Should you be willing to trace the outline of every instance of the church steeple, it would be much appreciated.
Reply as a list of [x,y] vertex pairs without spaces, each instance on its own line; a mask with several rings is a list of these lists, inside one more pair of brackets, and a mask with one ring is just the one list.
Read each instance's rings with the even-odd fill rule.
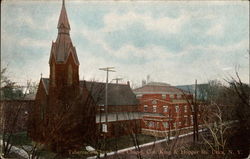
[[68,19],[66,10],[65,5],[65,1],[63,0],[62,2],[62,6],[60,15],[57,27],[58,29],[58,33],[64,33],[68,34],[70,29],[70,25]]
[[79,65],[79,63],[75,48],[72,43],[69,32],[70,30],[70,26],[69,21],[67,15],[65,4],[64,0],[62,2],[62,6],[59,18],[57,27],[58,31],[56,42],[53,42],[52,45],[50,59],[50,63],[49,61],[50,65],[53,56],[57,64],[58,63],[66,63],[70,55],[71,54],[72,54],[74,62],[77,65]]
[[65,86],[72,87],[78,87],[79,83],[79,63],[77,55],[76,50],[71,40],[70,34],[69,33],[70,29],[70,25],[68,19],[64,0],[62,2],[62,6],[59,18],[57,27],[58,31],[57,38],[55,42],[52,42],[52,44],[49,63],[50,65],[50,84],[51,88],[58,90],[62,89]]

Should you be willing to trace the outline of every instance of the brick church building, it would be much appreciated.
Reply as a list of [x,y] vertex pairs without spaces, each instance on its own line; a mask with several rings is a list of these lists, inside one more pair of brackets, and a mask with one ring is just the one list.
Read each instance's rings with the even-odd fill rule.
[[80,63],[78,59],[77,53],[70,36],[70,24],[68,19],[64,0],[63,1],[61,11],[57,27],[58,31],[56,42],[52,42],[50,54],[49,63],[50,72],[49,73],[49,78],[43,78],[41,77],[34,103],[29,116],[28,133],[32,140],[47,145],[55,151],[60,152],[71,149],[76,149],[80,144],[86,143],[91,145],[102,136],[110,137],[132,133],[136,133],[140,132],[140,120],[138,110],[138,102],[129,84],[108,84],[108,114],[104,114],[104,103],[105,83],[82,81],[79,80],[79,67]]

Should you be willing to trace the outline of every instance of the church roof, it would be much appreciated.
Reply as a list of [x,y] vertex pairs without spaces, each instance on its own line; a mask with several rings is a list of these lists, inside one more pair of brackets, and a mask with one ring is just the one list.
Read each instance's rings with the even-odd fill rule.
[[[109,83],[108,86],[108,105],[118,106],[127,105],[137,105],[138,103],[138,102],[135,95],[129,85],[125,84],[117,84]],[[91,93],[91,94],[95,101],[98,105],[104,105],[105,103],[105,84],[107,83],[95,82],[85,81],[81,81],[81,83],[85,83],[87,88]]]
[[[138,102],[135,95],[129,85],[125,84],[117,84],[109,83],[108,86],[108,105],[113,106],[137,105],[139,103]],[[85,85],[88,90],[93,98],[97,105],[104,105],[105,103],[105,83],[97,82],[84,81],[80,81],[80,85],[82,86]],[[42,81],[45,88],[46,94],[49,90],[49,79],[47,78],[42,78]]]
[[74,47],[70,37],[69,30],[70,32],[70,25],[68,19],[66,10],[65,6],[64,1],[63,2],[57,28],[58,28],[58,33],[56,41],[52,43],[50,58],[50,63],[52,59],[52,56],[54,56],[55,61],[58,63],[66,63],[68,58],[71,53],[73,58],[73,59],[76,65],[79,65],[79,63],[75,47]]
[[41,78],[42,83],[45,89],[46,94],[48,95],[49,89],[49,79],[47,78]]

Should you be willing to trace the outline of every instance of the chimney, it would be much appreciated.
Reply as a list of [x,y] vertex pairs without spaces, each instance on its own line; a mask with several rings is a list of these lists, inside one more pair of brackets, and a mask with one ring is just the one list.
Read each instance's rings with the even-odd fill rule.
[[146,80],[142,80],[142,86],[146,85]]
[[130,86],[130,82],[128,81],[127,80],[127,85]]

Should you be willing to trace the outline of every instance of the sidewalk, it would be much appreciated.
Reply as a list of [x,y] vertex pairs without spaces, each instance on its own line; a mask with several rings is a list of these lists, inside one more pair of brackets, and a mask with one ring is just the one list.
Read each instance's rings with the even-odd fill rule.
[[[135,146],[119,150],[116,153],[115,151],[107,153],[107,156],[111,156],[117,154],[122,153],[133,150],[137,149],[137,147],[133,147]],[[156,144],[164,142],[165,142],[169,139],[160,139],[162,140],[153,141],[155,142],[150,142],[145,144],[139,145],[140,148],[147,147],[145,146],[150,146]],[[180,135],[177,137],[180,138],[192,135],[194,133],[192,132],[189,133]],[[90,157],[86,158],[88,159],[95,159],[98,157],[96,156],[92,156]],[[175,135],[174,137],[170,137],[170,139],[168,140],[173,140],[177,138]],[[100,154],[100,158],[103,158],[104,156],[104,154]],[[199,130],[199,132],[205,131],[203,130]]]

